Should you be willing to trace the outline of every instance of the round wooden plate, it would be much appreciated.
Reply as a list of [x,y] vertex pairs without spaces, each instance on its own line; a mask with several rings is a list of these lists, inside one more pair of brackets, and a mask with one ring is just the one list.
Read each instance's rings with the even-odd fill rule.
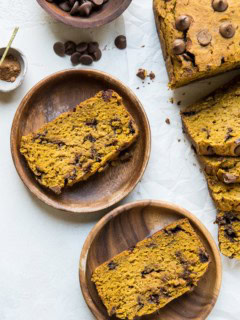
[[55,3],[51,3],[45,0],[37,0],[40,6],[51,16],[59,21],[72,26],[83,29],[84,28],[92,28],[99,27],[108,23],[114,20],[120,16],[128,7],[131,4],[132,0],[110,0],[103,5],[102,9],[94,12],[88,17],[72,16],[67,12],[64,11],[58,7]]
[[202,320],[206,318],[214,306],[218,297],[221,285],[222,269],[220,255],[216,245],[212,237],[208,231],[199,220],[186,210],[169,203],[158,201],[145,200],[124,205],[115,209],[100,220],[89,234],[83,247],[80,259],[79,270],[80,283],[83,295],[90,309],[97,320],[105,320],[110,319],[97,293],[95,286],[91,281],[92,272],[101,264],[126,249],[133,246],[138,242],[149,236],[176,220],[186,217],[190,220],[191,224],[205,246],[210,256],[211,260],[207,273],[200,281],[197,287],[190,293],[186,294],[167,305],[156,314],[143,318],[146,319],[157,320],[161,319],[168,320],[181,320],[185,319],[198,320]]
[[[140,102],[130,89],[113,77],[103,72],[92,70],[81,70],[71,69],[56,73],[42,80],[31,89],[24,98],[18,108],[13,121],[11,135],[11,148],[13,160],[17,171],[23,182],[32,193],[47,204],[55,208],[73,212],[86,213],[95,212],[110,207],[128,195],[134,188],[141,178],[147,165],[149,158],[151,146],[151,138],[150,129],[147,117],[143,108]],[[41,186],[35,179],[19,149],[22,136],[37,130],[44,124],[52,120],[62,113],[72,109],[81,102],[95,95],[99,90],[112,89],[119,93],[123,98],[124,103],[139,127],[140,135],[135,147],[132,158],[127,162],[121,164],[115,167],[111,167],[103,173],[95,175],[88,180],[84,182],[79,183],[72,187],[66,188],[60,196]]]

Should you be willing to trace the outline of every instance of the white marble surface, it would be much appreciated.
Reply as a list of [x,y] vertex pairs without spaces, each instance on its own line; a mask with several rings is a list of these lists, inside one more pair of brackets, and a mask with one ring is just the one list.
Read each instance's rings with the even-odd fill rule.
[[[174,94],[167,87],[167,77],[153,19],[151,0],[135,0],[123,16],[109,25],[90,31],[80,31],[56,22],[47,16],[34,0],[0,0],[0,10],[1,32],[0,46],[5,46],[14,26],[19,25],[20,29],[13,46],[21,48],[28,58],[29,68],[24,84],[12,94],[0,94],[0,209],[0,320],[78,320],[94,319],[84,301],[79,287],[78,274],[78,264],[81,248],[88,233],[99,218],[100,214],[89,217],[74,217],[50,208],[34,198],[26,189],[17,175],[11,158],[9,139],[12,120],[19,103],[28,90],[42,78],[56,71],[71,67],[69,58],[59,58],[52,52],[52,46],[55,41],[72,39],[77,41],[94,39],[99,41],[103,50],[103,59],[92,67],[111,73],[126,83],[137,95],[141,100],[149,117],[152,133],[152,152],[150,162],[142,181],[124,202],[129,202],[133,200],[150,198],[171,201],[188,209],[202,221],[217,241],[217,226],[213,224],[216,212],[208,193],[205,181],[188,142],[182,134],[178,105],[168,102]],[[240,312],[239,294],[240,278],[240,262],[231,261],[223,257],[223,286],[217,303],[208,320],[238,320]],[[175,92],[175,100],[186,104],[209,92],[219,84],[233,77],[235,72],[196,84]],[[152,83],[143,85],[135,75],[139,66],[156,73],[156,80]],[[128,49],[124,51],[117,50],[113,43],[115,36],[126,33],[128,40]],[[170,118],[170,126],[165,123],[165,118]]]

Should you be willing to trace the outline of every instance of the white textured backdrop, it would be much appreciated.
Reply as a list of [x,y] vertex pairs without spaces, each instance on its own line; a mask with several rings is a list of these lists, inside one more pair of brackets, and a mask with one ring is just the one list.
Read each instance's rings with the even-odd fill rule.
[[[202,221],[217,241],[217,226],[213,224],[216,212],[209,196],[204,178],[188,142],[183,135],[181,125],[178,105],[168,102],[173,95],[176,101],[182,101],[182,105],[194,101],[222,83],[233,77],[236,72],[225,75],[178,90],[174,95],[167,87],[167,77],[153,19],[151,0],[134,0],[124,16],[104,27],[89,31],[80,31],[54,21],[44,13],[35,0],[0,0],[0,15],[1,29],[0,46],[5,46],[15,25],[19,25],[20,29],[13,46],[21,48],[28,57],[29,69],[24,85],[12,94],[0,94],[0,270],[0,320],[89,320],[93,319],[84,301],[79,287],[78,274],[78,262],[81,249],[87,235],[100,216],[99,214],[89,217],[70,217],[66,214],[50,208],[34,198],[26,189],[18,177],[11,159],[9,139],[12,119],[21,100],[27,91],[42,78],[56,71],[71,67],[69,58],[59,58],[52,52],[52,46],[55,41],[71,39],[77,41],[96,39],[104,49],[102,60],[92,66],[110,73],[124,81],[137,95],[142,102],[149,118],[152,132],[152,153],[148,168],[141,182],[127,199],[122,202],[150,198],[171,201],[188,209]],[[223,286],[217,303],[208,320],[239,320],[240,310],[240,262],[231,261],[223,257]],[[143,85],[135,75],[139,66],[156,73],[156,80],[152,83]],[[114,37],[124,33],[128,36],[128,49],[122,52],[114,47]],[[166,117],[170,119],[170,126],[165,123]]]

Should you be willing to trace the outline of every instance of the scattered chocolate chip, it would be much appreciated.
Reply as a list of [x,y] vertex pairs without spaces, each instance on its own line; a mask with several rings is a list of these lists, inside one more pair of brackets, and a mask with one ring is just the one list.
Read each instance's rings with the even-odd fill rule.
[[236,30],[234,26],[229,22],[223,22],[221,25],[219,30],[221,35],[225,38],[232,38],[235,34]]
[[201,262],[204,263],[208,262],[209,260],[209,256],[207,252],[203,252],[203,251],[199,253],[199,257]]
[[99,45],[98,42],[90,42],[88,45],[88,49],[87,49],[89,54],[91,54],[95,52],[95,51],[99,49]]
[[156,76],[155,75],[152,71],[151,71],[149,75],[150,79],[153,80],[154,80]]
[[65,54],[65,47],[63,43],[61,42],[56,42],[53,47],[55,53],[59,56],[63,57]]
[[190,17],[186,15],[183,15],[179,16],[176,20],[176,24],[175,22],[176,28],[176,29],[180,31],[184,31],[188,29],[189,29],[191,21]]
[[172,52],[176,55],[178,55],[183,54],[186,49],[186,45],[183,39],[176,39],[173,43]]
[[206,30],[201,30],[197,35],[197,39],[200,45],[202,46],[206,46],[211,42],[212,38],[212,37],[208,30],[204,29]]
[[222,12],[226,10],[227,10],[228,6],[228,4],[227,0],[213,0],[212,2],[212,6],[215,11]]
[[118,35],[120,36],[116,37],[115,41],[115,45],[118,49],[123,50],[121,49],[126,49],[127,45],[127,41],[126,36],[122,35]]
[[144,69],[140,68],[137,73],[136,75],[138,75],[136,76],[143,80],[145,80],[145,79],[147,76],[147,71]]
[[64,44],[65,48],[65,54],[69,55],[71,56],[76,50],[76,44],[72,41],[68,41]]
[[223,179],[224,183],[228,184],[235,183],[237,179],[238,178],[234,175],[229,173],[225,173],[224,175],[223,173]]
[[139,305],[138,311],[140,311],[144,306],[144,302],[143,304],[140,297],[138,297],[137,299],[138,307]]
[[79,43],[76,47],[76,51],[80,53],[83,53],[87,51],[88,47],[88,43],[84,42]]
[[109,270],[113,270],[116,269],[117,265],[118,267],[117,263],[116,263],[113,261],[111,261],[108,265]]
[[166,124],[170,125],[170,119],[168,118],[165,120]]
[[150,303],[160,304],[159,303],[159,295],[157,294],[153,294],[152,296],[151,294],[148,300]]
[[171,234],[175,234],[181,231],[185,231],[179,226],[174,227],[176,228],[168,229],[164,229],[164,232],[169,235]]
[[73,65],[75,65],[79,64],[79,62],[81,55],[79,52],[76,52],[72,54],[71,57],[71,61]]
[[93,59],[90,55],[86,54],[85,54],[81,56],[79,60],[80,63],[84,65],[91,65],[93,63]]
[[102,51],[98,48],[97,50],[92,53],[93,60],[95,61],[99,61],[101,59],[102,55]]

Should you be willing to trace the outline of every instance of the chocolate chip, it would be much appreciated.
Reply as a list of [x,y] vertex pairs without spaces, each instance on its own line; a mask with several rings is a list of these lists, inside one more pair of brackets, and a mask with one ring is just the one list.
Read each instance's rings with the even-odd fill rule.
[[93,62],[93,58],[89,55],[85,54],[81,56],[79,60],[80,63],[84,65],[91,65]]
[[175,55],[179,55],[183,53],[184,53],[184,52],[186,49],[186,45],[183,39],[176,39],[173,43],[172,51]]
[[236,232],[233,230],[232,226],[228,225],[230,226],[227,226],[224,230],[225,235],[231,240],[229,241],[234,241],[234,238],[238,237],[237,236]]
[[56,42],[53,47],[55,53],[59,56],[63,57],[65,54],[65,47],[63,43],[61,42]]
[[156,75],[155,77],[155,74],[151,71],[149,75],[149,76],[151,80],[155,79]]
[[159,295],[157,294],[153,294],[152,296],[151,294],[148,300],[150,303],[160,304],[159,303]]
[[91,0],[95,5],[100,6],[104,3],[104,0]]
[[223,22],[221,25],[219,30],[221,35],[225,38],[232,38],[235,34],[236,30],[234,26],[229,22]]
[[65,48],[65,54],[69,55],[71,56],[76,50],[76,44],[72,41],[68,41],[64,44]]
[[87,141],[89,141],[93,143],[94,142],[96,142],[96,138],[95,138],[90,134],[84,137],[84,142]]
[[106,90],[102,92],[102,98],[105,102],[109,102],[112,97],[113,90],[109,89],[110,90]]
[[79,1],[75,1],[75,3],[74,3],[72,8],[70,12],[70,15],[76,15],[78,13],[78,9],[80,5]]
[[132,134],[136,134],[134,133],[136,132],[134,128],[131,120],[130,121],[128,126],[130,130],[131,135]]
[[136,76],[143,80],[145,80],[145,79],[147,75],[147,73],[145,69],[140,68],[137,73],[136,75],[138,75]]
[[54,193],[59,195],[60,193],[61,195],[61,188],[57,186],[55,187],[50,187],[49,189],[53,191]]
[[195,111],[191,111],[187,112],[183,112],[181,113],[185,116],[192,116],[197,114],[197,112]]
[[168,118],[166,118],[165,123],[169,125],[170,125],[170,119]]
[[224,175],[223,173],[223,179],[224,183],[228,184],[235,183],[237,179],[238,178],[234,175],[229,173],[225,173]]
[[96,127],[98,123],[99,122],[95,119],[91,119],[93,120],[88,120],[86,123],[86,125],[91,127],[96,128]]
[[227,0],[213,0],[212,5],[213,9],[216,11],[221,12],[225,11],[228,7],[228,3]]
[[176,20],[176,24],[175,22],[176,28],[176,29],[180,31],[184,31],[188,29],[189,29],[191,21],[190,17],[186,15],[183,15],[179,16]]
[[79,64],[79,60],[81,56],[82,55],[78,52],[76,52],[72,54],[71,57],[71,61],[73,65],[75,65]]
[[214,148],[212,146],[208,146],[207,149],[207,154],[210,155],[214,155],[215,153]]
[[90,42],[88,45],[88,49],[87,49],[89,54],[90,54],[94,53],[98,48],[99,50],[99,46],[98,42]]
[[164,231],[167,231],[169,233],[175,234],[181,231],[185,231],[179,226],[175,226],[177,227],[170,229]]
[[117,263],[116,263],[113,261],[111,261],[108,265],[109,270],[113,270],[116,269],[117,265],[118,267]]
[[235,148],[234,153],[235,155],[240,156],[240,145],[239,145]]
[[82,16],[89,16],[93,8],[93,3],[89,1],[85,1],[87,2],[84,2],[79,6],[78,11],[79,15]]
[[202,31],[198,32],[197,37],[197,39],[200,45],[202,46],[206,46],[211,42],[212,38],[212,37],[208,30],[200,30]]
[[138,311],[140,311],[144,306],[144,304],[142,302],[140,297],[138,297],[137,299],[138,307],[139,305]]
[[120,36],[116,37],[115,42],[115,46],[119,49],[121,50],[126,48],[127,46],[127,41],[126,36],[122,35],[118,35]]
[[225,143],[227,141],[234,136],[231,135],[231,132],[233,132],[233,129],[232,128],[228,128],[227,131],[227,135],[226,133],[225,140],[224,139]]
[[142,278],[145,278],[145,274],[146,275],[150,274],[155,271],[154,270],[153,268],[145,267],[145,269],[141,272]]
[[76,47],[76,51],[80,53],[83,53],[87,51],[88,47],[88,43],[84,42],[79,43]]
[[67,1],[60,3],[59,6],[62,10],[66,12],[70,12],[71,8],[68,1]]
[[204,253],[203,251],[199,253],[199,257],[201,262],[204,263],[205,263],[209,261],[209,256],[205,251]]
[[208,129],[204,128],[201,129],[203,130],[201,131],[206,132],[206,138],[209,139],[210,137],[210,131]]
[[102,53],[100,49],[99,48],[94,52],[93,51],[92,55],[94,61],[99,61],[101,59],[102,55]]

